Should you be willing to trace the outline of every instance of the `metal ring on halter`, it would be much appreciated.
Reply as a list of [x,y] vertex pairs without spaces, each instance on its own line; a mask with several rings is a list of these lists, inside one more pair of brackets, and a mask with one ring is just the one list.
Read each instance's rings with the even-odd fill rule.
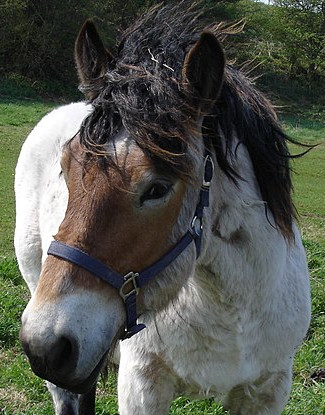
[[[124,302],[129,296],[134,294],[138,296],[139,290],[139,286],[138,288],[136,279],[139,275],[139,273],[130,272],[123,277],[125,281],[121,287],[119,291],[120,296],[123,298]],[[132,284],[132,289],[126,293],[125,290],[129,284]]]

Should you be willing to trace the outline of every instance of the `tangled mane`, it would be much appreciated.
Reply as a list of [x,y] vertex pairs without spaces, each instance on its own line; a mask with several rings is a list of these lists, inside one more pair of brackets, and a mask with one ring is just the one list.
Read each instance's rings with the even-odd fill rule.
[[[171,171],[184,175],[190,175],[191,163],[187,156],[188,137],[198,134],[196,117],[197,111],[190,102],[194,102],[185,91],[182,85],[182,67],[186,54],[198,39],[203,30],[208,30],[226,44],[229,29],[221,24],[206,25],[196,2],[191,5],[188,1],[182,1],[176,5],[158,6],[153,8],[124,33],[117,50],[117,56],[108,64],[107,71],[104,75],[88,83],[83,83],[82,88],[85,93],[91,92],[95,97],[92,101],[94,110],[82,124],[80,132],[81,143],[89,154],[104,156],[105,162],[114,165],[114,161],[105,151],[105,146],[123,126],[142,149],[158,162],[165,163]],[[202,130],[206,145],[214,148],[218,164],[228,177],[235,181],[240,180],[239,174],[231,166],[230,159],[235,156],[232,143],[235,131],[241,143],[247,147],[262,195],[274,217],[276,225],[289,240],[292,236],[292,219],[295,213],[291,197],[291,184],[289,164],[290,157],[286,142],[286,137],[269,102],[242,73],[231,65],[226,65],[224,83],[219,97],[204,119]]]

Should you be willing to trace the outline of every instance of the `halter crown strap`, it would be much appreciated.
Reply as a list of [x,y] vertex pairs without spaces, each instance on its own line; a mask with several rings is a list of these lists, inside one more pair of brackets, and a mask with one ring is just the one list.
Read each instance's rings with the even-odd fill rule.
[[162,257],[153,264],[140,272],[130,272],[123,276],[112,269],[107,265],[78,248],[71,246],[59,241],[52,241],[47,253],[70,262],[85,269],[113,287],[117,290],[125,303],[126,311],[126,329],[123,339],[129,338],[146,327],[144,324],[137,324],[138,313],[137,315],[136,301],[139,290],[177,258],[187,247],[194,240],[198,259],[200,254],[203,223],[203,218],[204,208],[209,206],[209,191],[214,169],[211,156],[207,153],[205,157],[204,166],[204,177],[200,192],[199,199],[190,228],[180,240]]

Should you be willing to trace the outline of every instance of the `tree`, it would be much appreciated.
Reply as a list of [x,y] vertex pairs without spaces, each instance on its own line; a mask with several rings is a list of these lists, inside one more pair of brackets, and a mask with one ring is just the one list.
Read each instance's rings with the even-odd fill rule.
[[277,40],[282,43],[288,57],[290,65],[290,73],[292,77],[301,74],[307,75],[310,81],[324,74],[325,64],[325,0],[274,0],[276,8],[276,12],[281,24],[277,33]]
[[73,57],[74,41],[83,22],[90,17],[94,19],[104,40],[112,48],[120,28],[125,28],[133,17],[154,2],[147,0],[98,0],[92,3],[85,0],[68,0],[64,2],[60,0],[52,0],[47,2],[42,0],[0,0],[0,71],[17,73],[34,80],[57,80],[69,82],[76,82]]

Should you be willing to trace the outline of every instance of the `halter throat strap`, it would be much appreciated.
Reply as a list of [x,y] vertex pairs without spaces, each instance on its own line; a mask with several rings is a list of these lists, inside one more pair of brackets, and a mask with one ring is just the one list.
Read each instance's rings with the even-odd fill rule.
[[126,313],[126,321],[123,339],[129,338],[146,327],[143,323],[137,323],[138,314],[137,311],[137,297],[139,290],[162,271],[182,253],[193,240],[196,247],[196,254],[198,259],[201,249],[201,243],[203,227],[203,220],[204,208],[209,206],[209,192],[214,168],[212,159],[210,153],[206,152],[204,163],[204,177],[200,192],[197,206],[189,229],[179,241],[162,257],[154,263],[145,269],[139,272],[130,272],[123,276],[115,271],[107,265],[78,248],[71,246],[59,241],[52,241],[48,250],[48,254],[70,262],[88,271],[113,287],[117,290],[125,303]]

